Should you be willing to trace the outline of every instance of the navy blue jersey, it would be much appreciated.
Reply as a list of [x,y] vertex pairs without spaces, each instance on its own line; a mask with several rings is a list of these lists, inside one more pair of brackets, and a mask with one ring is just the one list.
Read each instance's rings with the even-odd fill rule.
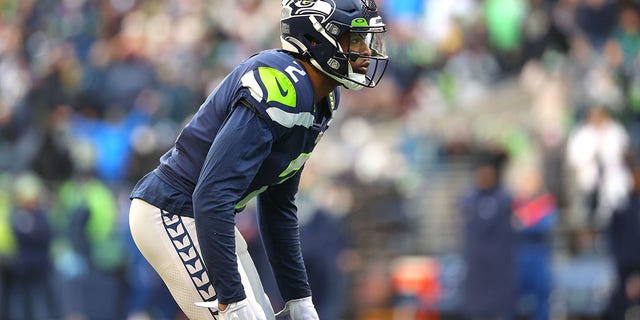
[[161,157],[159,167],[138,182],[132,193],[131,198],[139,198],[171,213],[194,217],[201,249],[220,303],[227,303],[244,299],[244,293],[237,268],[234,237],[234,213],[243,209],[250,199],[257,196],[261,234],[283,297],[287,300],[311,295],[299,247],[298,228],[294,201],[303,165],[327,128],[339,101],[339,90],[335,90],[318,105],[311,82],[302,65],[290,55],[280,50],[269,50],[255,55],[234,69],[210,95],[180,134],[173,148]]

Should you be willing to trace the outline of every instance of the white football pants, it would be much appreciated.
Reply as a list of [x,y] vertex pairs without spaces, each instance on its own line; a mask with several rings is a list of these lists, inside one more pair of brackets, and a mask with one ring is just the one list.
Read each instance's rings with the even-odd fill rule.
[[[194,320],[218,319],[218,311],[202,307],[196,306],[194,302],[201,302],[215,299],[215,293],[212,285],[204,268],[204,263],[197,238],[194,219],[169,213],[139,199],[133,199],[130,207],[129,220],[130,227],[133,238],[138,248],[146,259],[156,271],[167,286],[171,294],[187,317]],[[236,227],[236,251],[238,266],[244,288],[248,299],[255,300],[263,309],[267,319],[275,320],[274,312],[262,286],[259,276],[252,260],[247,250],[247,244]]]

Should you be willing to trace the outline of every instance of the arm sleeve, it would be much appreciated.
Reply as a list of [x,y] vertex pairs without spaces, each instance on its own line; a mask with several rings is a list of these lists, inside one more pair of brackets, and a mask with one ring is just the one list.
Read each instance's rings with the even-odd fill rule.
[[263,122],[254,112],[244,107],[238,107],[229,117],[212,144],[206,158],[193,194],[194,216],[196,220],[196,231],[206,267],[220,303],[228,304],[242,300],[246,297],[240,278],[235,251],[235,204],[246,191],[263,161],[269,153],[272,145],[272,134]]
[[279,288],[284,301],[311,296],[311,291],[301,251],[298,220],[296,215],[297,209],[294,202],[300,179],[301,171],[283,183],[271,187],[258,196],[259,225],[263,242]]

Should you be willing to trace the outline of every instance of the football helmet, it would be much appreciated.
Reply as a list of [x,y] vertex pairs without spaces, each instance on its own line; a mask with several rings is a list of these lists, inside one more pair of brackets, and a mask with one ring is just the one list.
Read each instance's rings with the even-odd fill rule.
[[[282,46],[284,50],[298,54],[317,68],[349,89],[360,89],[364,87],[373,87],[377,85],[385,72],[388,62],[388,58],[385,47],[384,36],[386,32],[386,26],[378,12],[377,6],[374,0],[282,0],[281,31]],[[349,35],[348,45],[345,49],[340,43],[340,39],[345,33]],[[358,63],[355,67],[349,62]]]

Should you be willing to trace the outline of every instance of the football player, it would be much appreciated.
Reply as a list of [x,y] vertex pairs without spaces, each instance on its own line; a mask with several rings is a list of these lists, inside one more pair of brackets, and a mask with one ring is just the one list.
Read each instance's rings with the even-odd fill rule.
[[338,107],[340,85],[352,90],[376,86],[384,73],[388,62],[383,39],[386,29],[373,0],[283,0],[281,20],[282,48],[260,52],[236,67],[208,97],[178,137],[173,147],[161,157],[159,166],[140,180],[131,192],[130,226],[136,245],[164,281],[180,307],[190,319],[275,319],[274,314],[242,237],[235,226],[235,214],[243,210],[249,200],[256,197],[261,235],[282,297],[286,303],[279,315],[287,315],[292,319],[318,319],[301,253],[295,199],[303,166],[330,123]]

